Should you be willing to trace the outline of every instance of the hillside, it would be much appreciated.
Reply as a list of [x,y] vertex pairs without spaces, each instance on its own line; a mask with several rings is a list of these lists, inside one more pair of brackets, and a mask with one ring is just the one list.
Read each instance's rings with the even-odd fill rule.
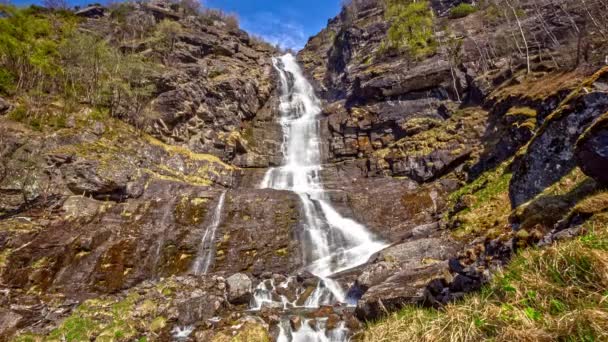
[[[606,13],[601,2],[494,1],[471,5],[460,1],[439,2],[369,1],[351,1],[297,56],[325,101],[322,120],[327,136],[326,159],[351,173],[353,178],[390,179],[412,183],[413,193],[402,193],[390,203],[399,203],[386,212],[384,198],[357,206],[362,197],[352,194],[347,201],[359,209],[355,216],[360,220],[372,210],[378,221],[408,211],[394,223],[379,222],[387,234],[399,233],[399,239],[368,264],[353,285],[363,292],[355,313],[359,319],[375,322],[359,336],[365,341],[414,340],[442,341],[517,340],[601,340],[606,337],[602,291],[588,289],[576,279],[554,280],[542,278],[544,272],[565,272],[542,267],[577,268],[587,254],[598,256],[594,269],[602,278],[602,247],[581,247],[580,256],[572,251],[574,242],[559,242],[581,234],[603,246],[605,227],[605,179],[600,176],[608,163],[588,148],[603,145],[602,118],[606,112],[606,70],[604,63],[606,21],[597,21],[592,13]],[[543,287],[559,286],[597,297],[584,304]],[[555,320],[581,314],[581,310],[593,310],[599,321],[574,319],[568,328]],[[538,304],[525,303],[526,292],[538,294]],[[546,252],[520,252],[532,246],[549,246]],[[549,305],[556,301],[568,308],[555,313]],[[503,288],[514,280],[513,296]],[[469,292],[481,289],[481,293],[460,301]],[[438,312],[414,307],[444,308]],[[514,265],[500,272],[515,257]],[[398,311],[384,322],[382,317]]]
[[68,10],[0,5],[0,341],[420,341],[600,341],[608,338],[607,278],[608,178],[608,68],[606,64],[608,12],[605,1],[499,0],[476,2],[453,0],[352,0],[294,57],[239,29],[236,17],[191,1],[124,2]]

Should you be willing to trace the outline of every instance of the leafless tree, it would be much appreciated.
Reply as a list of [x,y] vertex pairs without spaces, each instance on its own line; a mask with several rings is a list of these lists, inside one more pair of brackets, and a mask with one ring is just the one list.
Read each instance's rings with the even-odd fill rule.
[[505,0],[505,1],[507,5],[511,10],[514,16],[516,21],[522,38],[525,46],[526,62],[528,75],[531,71],[530,60],[530,56],[528,42],[526,38],[522,24],[516,9],[512,3],[511,0]]

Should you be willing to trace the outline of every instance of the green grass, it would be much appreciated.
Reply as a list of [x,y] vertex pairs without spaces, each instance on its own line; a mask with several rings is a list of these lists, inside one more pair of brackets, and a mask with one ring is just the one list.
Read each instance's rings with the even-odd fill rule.
[[442,311],[413,307],[409,307],[381,321],[369,325],[359,340],[376,342],[391,341],[603,341],[608,339],[608,247],[608,214],[597,215],[585,224],[586,234],[574,240],[559,243],[544,249],[530,249],[520,254],[481,291],[470,295],[462,301],[446,306]]
[[513,175],[507,171],[510,160],[502,164],[495,169],[485,172],[473,182],[464,186],[448,196],[448,204],[452,213],[457,203],[465,203],[466,209],[445,218],[458,228],[453,231],[454,236],[461,239],[467,239],[486,234],[495,235],[494,231],[499,232],[499,231],[508,230],[508,218],[511,211],[510,203],[508,193],[509,183]]

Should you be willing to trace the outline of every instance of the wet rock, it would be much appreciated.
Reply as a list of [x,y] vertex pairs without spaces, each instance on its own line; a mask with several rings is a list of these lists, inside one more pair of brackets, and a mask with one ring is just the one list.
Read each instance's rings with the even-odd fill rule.
[[582,136],[577,142],[575,151],[577,164],[579,165],[584,173],[603,184],[608,184],[608,115],[604,114],[601,118],[596,121]]
[[339,323],[341,322],[341,318],[339,315],[335,314],[331,314],[330,316],[329,314],[326,324],[326,329],[332,330],[338,327]]
[[302,318],[299,316],[291,316],[289,320],[292,330],[295,331],[299,330],[302,324]]
[[281,321],[282,309],[283,308],[273,308],[266,306],[264,306],[260,311],[260,317],[266,322],[271,325],[273,325],[277,324]]
[[231,276],[226,279],[227,287],[227,293],[228,301],[233,304],[237,305],[242,304],[246,304],[250,302],[252,295],[252,281],[246,274],[238,273]]
[[292,192],[241,188],[238,193],[228,193],[224,211],[225,215],[218,229],[216,260],[214,266],[214,271],[224,271],[228,273],[251,272],[253,276],[258,276],[265,272],[289,274],[297,269],[301,265],[300,246],[294,236],[298,231],[300,219],[299,200],[298,196]]

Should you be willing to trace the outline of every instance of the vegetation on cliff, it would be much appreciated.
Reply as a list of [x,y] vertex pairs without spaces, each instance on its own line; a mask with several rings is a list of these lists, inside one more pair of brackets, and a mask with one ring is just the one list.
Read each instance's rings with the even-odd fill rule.
[[434,14],[431,9],[428,1],[417,1],[387,0],[386,3],[387,8],[386,13],[386,18],[392,23],[387,33],[387,42],[381,49],[396,49],[406,52],[413,58],[421,58],[434,52],[437,44],[435,40],[433,27],[434,23]]
[[584,225],[586,232],[581,237],[539,250],[527,250],[516,256],[506,268],[494,275],[493,281],[478,293],[470,295],[462,301],[448,305],[439,311],[414,307],[409,307],[380,322],[370,325],[360,338],[364,341],[487,341],[601,341],[608,338],[608,272],[608,234],[607,229],[608,217],[605,212],[597,215]]

